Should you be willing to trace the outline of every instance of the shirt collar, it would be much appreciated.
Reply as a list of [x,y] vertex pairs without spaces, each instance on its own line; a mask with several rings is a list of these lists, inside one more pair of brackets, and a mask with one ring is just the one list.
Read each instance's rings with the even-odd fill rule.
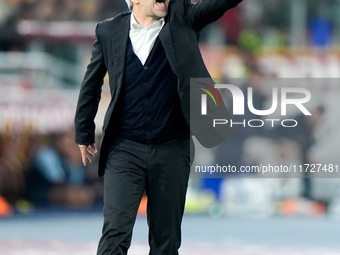
[[133,12],[131,13],[130,24],[130,30],[138,31],[139,30],[148,29],[152,27],[157,27],[161,29],[164,26],[165,22],[164,18],[161,18],[154,23],[150,26],[146,28],[141,25],[138,24],[134,17]]

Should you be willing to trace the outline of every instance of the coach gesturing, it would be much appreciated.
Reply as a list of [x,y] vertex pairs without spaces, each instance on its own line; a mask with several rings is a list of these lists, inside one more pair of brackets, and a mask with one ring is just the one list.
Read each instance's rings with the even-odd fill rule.
[[[108,72],[112,98],[104,120],[103,133],[99,165],[99,176],[104,175],[104,220],[103,231],[97,254],[115,255],[126,254],[131,242],[132,231],[141,198],[145,190],[148,197],[147,217],[149,226],[150,255],[178,254],[181,241],[181,222],[184,210],[185,198],[191,162],[193,158],[193,146],[191,135],[196,135],[203,145],[210,147],[222,142],[235,132],[235,128],[230,128],[223,133],[215,134],[213,130],[204,130],[197,125],[190,126],[190,78],[204,77],[209,78],[210,76],[203,62],[198,45],[198,34],[205,26],[221,17],[228,10],[243,0],[203,0],[194,4],[187,0],[126,0],[132,12],[125,12],[115,17],[99,23],[96,28],[96,36],[91,61],[87,69],[80,92],[75,120],[76,134],[76,142],[80,147],[84,165],[90,162],[90,157],[96,153],[94,131],[94,120],[98,107],[104,75]],[[200,139],[203,131],[207,134],[211,133],[209,140]]]

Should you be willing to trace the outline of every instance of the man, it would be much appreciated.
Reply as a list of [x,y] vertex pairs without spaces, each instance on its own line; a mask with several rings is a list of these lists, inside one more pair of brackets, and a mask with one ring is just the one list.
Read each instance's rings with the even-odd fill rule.
[[[207,147],[212,147],[224,141],[236,131],[235,127],[209,130],[206,126],[199,123],[200,117],[195,122],[190,121],[190,114],[198,115],[196,111],[190,111],[190,78],[210,77],[200,54],[198,44],[198,33],[207,25],[222,16],[225,12],[243,0],[206,0],[193,4],[187,0],[126,0],[131,12],[124,12],[116,17],[99,23],[96,28],[96,39],[91,59],[81,87],[75,120],[76,134],[76,142],[79,146],[84,164],[90,163],[97,150],[94,144],[94,119],[98,106],[104,75],[108,72],[112,98],[104,120],[102,141],[99,163],[99,176],[104,175],[104,220],[103,231],[97,254],[103,255],[108,254],[115,255],[126,254],[130,245],[133,225],[141,198],[145,190],[148,197],[147,214],[149,233],[150,255],[178,254],[181,240],[181,223],[190,168],[193,158],[193,145],[190,135],[194,134],[201,143]],[[223,105],[224,118],[231,118],[230,114]]]

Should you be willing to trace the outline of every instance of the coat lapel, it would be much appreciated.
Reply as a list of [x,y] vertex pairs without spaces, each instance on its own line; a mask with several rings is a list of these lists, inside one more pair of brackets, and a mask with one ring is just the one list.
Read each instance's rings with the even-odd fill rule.
[[121,87],[123,83],[123,77],[125,64],[126,50],[129,37],[130,23],[130,15],[126,15],[121,19],[119,23],[114,22],[116,23],[112,24],[115,26],[119,26],[119,28],[118,29],[113,27],[111,30],[116,32],[113,34],[112,47],[113,47],[114,61],[113,66],[115,70],[115,72],[117,76],[117,81],[118,87]]
[[179,73],[177,69],[175,53],[174,49],[172,36],[171,33],[169,21],[169,16],[170,15],[166,16],[165,22],[166,22],[164,26],[159,34],[159,37],[161,41],[167,56],[169,62],[174,72],[175,72],[177,76]]
[[167,57],[170,63],[174,63],[175,61],[175,54],[173,45],[172,40],[172,38],[170,30],[169,23],[168,23],[166,24],[165,24],[159,35],[159,37],[165,50]]

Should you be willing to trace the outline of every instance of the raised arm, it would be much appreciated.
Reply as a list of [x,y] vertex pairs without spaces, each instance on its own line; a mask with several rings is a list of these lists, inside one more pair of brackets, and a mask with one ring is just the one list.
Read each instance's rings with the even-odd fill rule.
[[238,5],[243,0],[201,0],[196,3],[192,3],[188,0],[188,3],[186,15],[189,25],[196,31],[200,31],[206,26],[222,17],[225,12],[234,7]]
[[89,145],[95,143],[95,126],[94,119],[96,115],[98,109],[98,105],[101,97],[101,88],[103,84],[103,80],[107,70],[105,64],[101,45],[98,34],[98,24],[96,28],[96,40],[93,48],[91,60],[88,66],[82,83],[78,100],[77,108],[75,118],[75,143],[82,145]]

